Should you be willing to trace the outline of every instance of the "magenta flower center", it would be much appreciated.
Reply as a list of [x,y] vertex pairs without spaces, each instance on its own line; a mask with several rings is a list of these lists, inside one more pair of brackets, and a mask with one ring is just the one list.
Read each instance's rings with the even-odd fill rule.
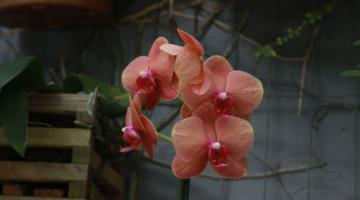
[[131,146],[136,147],[140,146],[141,142],[140,136],[139,135],[137,131],[135,130],[133,126],[127,126],[123,128],[122,129],[123,133],[123,137],[124,141],[130,145]]
[[219,167],[223,167],[227,165],[227,164],[226,160],[229,153],[227,147],[223,145],[219,142],[214,142],[209,145],[209,149],[208,156],[209,160],[214,166]]
[[215,94],[213,98],[213,104],[214,102],[216,112],[222,114],[229,114],[233,106],[234,102],[233,98],[225,92],[224,92],[215,93]]
[[156,85],[155,78],[154,80],[153,73],[151,71],[145,70],[147,71],[142,70],[141,72],[140,70],[138,77],[136,81],[138,85],[142,90],[142,92],[147,93],[151,93],[154,89]]

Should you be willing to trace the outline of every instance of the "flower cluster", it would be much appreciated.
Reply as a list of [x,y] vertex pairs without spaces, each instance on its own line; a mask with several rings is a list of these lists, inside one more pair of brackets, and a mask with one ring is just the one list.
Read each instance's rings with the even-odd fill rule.
[[151,48],[148,56],[140,56],[130,63],[125,69],[122,75],[122,84],[127,91],[134,95],[134,99],[130,99],[130,104],[126,116],[126,126],[123,130],[123,138],[130,146],[121,149],[122,153],[144,147],[150,156],[153,157],[154,146],[157,142],[157,133],[150,120],[141,114],[141,100],[148,109],[153,109],[161,98],[168,100],[173,100],[179,95],[184,103],[181,110],[181,120],[175,124],[172,133],[173,144],[176,151],[172,164],[172,172],[178,177],[183,179],[192,177],[201,173],[209,163],[216,172],[225,177],[235,178],[243,176],[247,170],[246,156],[251,148],[254,138],[253,129],[249,121],[251,112],[260,104],[263,94],[263,87],[261,82],[253,76],[243,71],[234,70],[230,63],[224,57],[216,55],[204,60],[205,51],[200,42],[188,33],[178,29],[179,36],[184,43],[183,47],[171,44],[163,37],[156,39]]

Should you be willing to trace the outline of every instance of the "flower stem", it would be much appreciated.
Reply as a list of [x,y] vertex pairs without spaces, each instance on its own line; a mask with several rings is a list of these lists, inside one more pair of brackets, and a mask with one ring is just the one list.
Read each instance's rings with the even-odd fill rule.
[[161,133],[158,133],[159,138],[167,142],[172,143],[172,138],[171,137]]
[[189,200],[190,186],[190,179],[179,179],[179,186],[177,196],[177,200]]

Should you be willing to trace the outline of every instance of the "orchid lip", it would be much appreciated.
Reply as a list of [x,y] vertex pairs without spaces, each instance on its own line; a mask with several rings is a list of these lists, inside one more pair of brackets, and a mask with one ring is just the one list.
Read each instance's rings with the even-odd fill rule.
[[226,160],[228,156],[229,152],[227,147],[220,142],[218,141],[214,141],[216,142],[212,142],[209,146],[209,154],[208,152],[209,161],[216,167],[224,167],[228,165],[227,161]]
[[218,98],[220,98],[222,100],[226,100],[228,97],[227,93],[225,92],[221,92],[218,94]]

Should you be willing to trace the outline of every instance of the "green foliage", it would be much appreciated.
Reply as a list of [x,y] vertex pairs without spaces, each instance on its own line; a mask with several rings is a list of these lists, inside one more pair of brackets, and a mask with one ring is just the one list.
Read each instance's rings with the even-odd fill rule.
[[97,111],[101,114],[110,118],[122,116],[126,111],[128,104],[128,95],[126,91],[119,87],[112,86],[104,82],[82,74],[71,74],[64,79],[63,86],[63,91],[65,92],[72,93],[83,92],[88,94],[94,92],[97,87],[98,91],[98,98]]
[[342,71],[341,76],[352,77],[360,77],[360,70],[348,70],[343,72]]
[[360,46],[360,39],[356,40],[353,44],[355,46]]
[[[325,3],[322,9],[318,10],[311,11],[304,14],[304,18],[299,26],[292,28],[288,28],[285,35],[276,37],[274,41],[261,47],[257,49],[256,54],[257,57],[264,56],[270,58],[278,57],[277,56],[277,54],[274,48],[274,47],[278,46],[282,46],[290,40],[300,36],[304,29],[311,25],[317,24],[323,20],[324,15],[325,15],[332,11],[334,4],[330,3]],[[360,40],[359,43],[360,45]]]
[[35,89],[44,87],[44,83],[42,71],[42,67],[38,59],[31,57],[26,57],[5,63],[0,65],[0,122],[6,137],[9,143],[22,157],[25,153],[27,133],[27,126],[28,106],[25,92],[29,89]]
[[276,52],[272,47],[271,45],[267,45],[263,47],[256,50],[256,57],[264,56],[270,58],[275,57],[277,56]]

